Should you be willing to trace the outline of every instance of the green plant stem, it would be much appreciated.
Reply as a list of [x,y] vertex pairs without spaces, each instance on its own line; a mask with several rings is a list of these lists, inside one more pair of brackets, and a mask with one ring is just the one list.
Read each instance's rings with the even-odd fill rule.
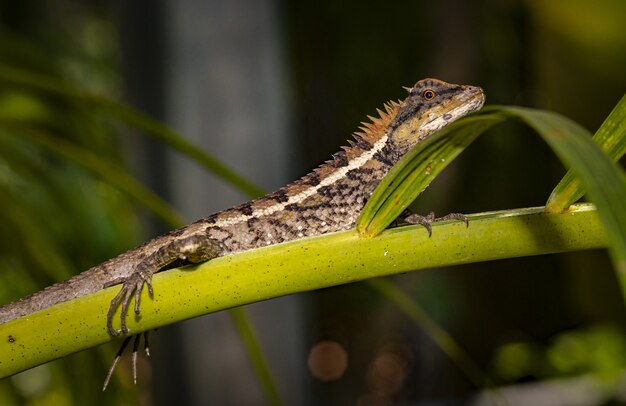
[[249,356],[252,368],[259,382],[260,386],[263,391],[268,404],[275,405],[279,405],[283,404],[278,390],[273,380],[269,366],[261,348],[250,319],[244,308],[240,307],[230,309],[229,313],[242,340]]
[[416,301],[388,280],[379,278],[367,281],[369,285],[385,298],[395,305],[406,315],[410,318],[444,351],[469,379],[476,388],[481,388],[485,386],[491,386],[491,384],[481,369],[457,343],[448,332],[438,325]]
[[454,339],[449,333],[434,321],[420,304],[400,288],[393,284],[390,280],[382,278],[377,278],[366,281],[368,285],[393,304],[408,317],[428,335],[431,339],[451,360],[468,378],[476,388],[492,388],[487,392],[490,397],[493,405],[506,405],[508,404],[501,393],[497,389],[493,383],[476,362],[470,356]]
[[[470,228],[459,222],[438,223],[433,226],[433,235],[430,239],[422,226],[408,226],[388,230],[375,238],[359,238],[355,231],[336,233],[263,248],[213,260],[195,267],[180,268],[157,274],[154,278],[155,297],[150,298],[145,289],[142,299],[142,313],[140,317],[129,317],[128,324],[133,334],[201,315],[271,298],[388,275],[428,268],[498,259],[606,247],[606,235],[591,205],[578,205],[566,214],[543,213],[543,208],[521,209],[470,215]],[[111,298],[119,288],[114,287],[75,299],[0,325],[0,337],[5,337],[0,346],[0,377],[4,377],[63,356],[110,341],[105,325],[106,315]]]

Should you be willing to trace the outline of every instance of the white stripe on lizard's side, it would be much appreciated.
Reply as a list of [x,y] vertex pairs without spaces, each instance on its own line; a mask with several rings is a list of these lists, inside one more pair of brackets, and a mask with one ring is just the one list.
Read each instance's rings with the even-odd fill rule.
[[350,170],[362,167],[368,161],[378,152],[382,150],[386,144],[389,136],[386,134],[374,143],[373,147],[369,150],[364,152],[350,161],[346,166],[339,168],[326,177],[322,179],[318,185],[306,189],[294,195],[289,197],[287,201],[283,203],[279,203],[259,210],[255,210],[249,215],[243,214],[218,221],[213,225],[223,227],[239,223],[247,220],[252,217],[257,218],[270,215],[284,209],[288,205],[302,202],[307,198],[317,193],[320,188],[333,184],[344,177]]

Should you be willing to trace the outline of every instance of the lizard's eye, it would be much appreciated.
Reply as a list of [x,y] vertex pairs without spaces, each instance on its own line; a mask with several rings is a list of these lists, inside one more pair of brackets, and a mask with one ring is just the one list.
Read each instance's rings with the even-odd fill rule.
[[427,89],[423,91],[422,96],[425,100],[429,101],[435,98],[436,94],[433,90],[429,89]]

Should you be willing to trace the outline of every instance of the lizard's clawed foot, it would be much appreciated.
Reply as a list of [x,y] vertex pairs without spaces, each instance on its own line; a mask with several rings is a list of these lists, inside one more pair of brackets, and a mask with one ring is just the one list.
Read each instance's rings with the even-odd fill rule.
[[430,238],[432,235],[432,223],[436,222],[452,220],[457,220],[464,221],[468,228],[469,222],[466,216],[460,213],[451,213],[442,217],[436,218],[434,212],[430,212],[427,216],[423,216],[418,214],[411,214],[403,219],[410,224],[418,224],[424,226],[427,230]]
[[[145,284],[148,288],[149,294],[153,296],[153,289],[151,281],[152,276],[149,272],[136,271],[125,280],[119,293],[112,299],[107,316],[107,329],[112,336],[117,336],[123,333],[125,334],[129,332],[126,323],[126,317],[129,305],[134,293],[135,298],[134,313],[140,314],[140,303],[141,293]],[[114,329],[112,324],[115,311],[121,302],[121,330]]]
[[[144,349],[146,356],[150,356],[148,337],[149,332],[145,332],[134,336],[132,355],[133,383],[136,384],[137,382],[137,359],[141,336],[145,337],[144,338]],[[103,385],[103,391],[106,390],[114,371],[122,356],[128,344],[133,337],[126,337],[123,341],[108,372]]]

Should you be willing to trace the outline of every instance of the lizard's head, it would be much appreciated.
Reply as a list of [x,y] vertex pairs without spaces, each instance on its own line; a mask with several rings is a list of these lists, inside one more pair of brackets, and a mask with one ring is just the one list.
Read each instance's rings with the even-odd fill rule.
[[450,84],[436,79],[429,78],[418,81],[414,87],[410,88],[408,97],[402,102],[398,111],[390,126],[389,138],[397,148],[407,151],[418,142],[437,130],[461,117],[479,109],[483,104],[485,100],[484,92],[480,87]]

